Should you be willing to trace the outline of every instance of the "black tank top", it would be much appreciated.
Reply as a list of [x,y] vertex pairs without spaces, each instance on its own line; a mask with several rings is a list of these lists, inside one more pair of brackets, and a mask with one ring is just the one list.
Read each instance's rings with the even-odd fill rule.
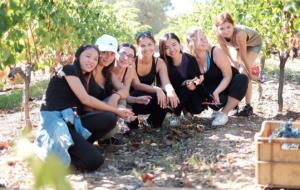
[[156,83],[156,66],[158,59],[157,57],[155,61],[155,59],[153,56],[152,60],[152,64],[151,69],[149,73],[143,76],[140,76],[138,73],[138,59],[136,59],[136,72],[139,79],[141,83],[149,85],[152,85],[155,81]]
[[100,100],[104,100],[105,98],[109,96],[107,91],[98,84],[97,83],[95,80],[93,76],[92,76],[89,83],[89,95],[90,95]]
[[[212,47],[210,55],[210,64],[207,65],[210,65],[208,70],[204,73],[204,79],[203,83],[206,88],[210,91],[210,93],[214,91],[218,86],[223,79],[222,71],[219,68],[215,63],[213,59],[213,51],[215,47]],[[233,76],[238,73],[238,70],[235,68],[231,66],[232,72],[232,76]]]

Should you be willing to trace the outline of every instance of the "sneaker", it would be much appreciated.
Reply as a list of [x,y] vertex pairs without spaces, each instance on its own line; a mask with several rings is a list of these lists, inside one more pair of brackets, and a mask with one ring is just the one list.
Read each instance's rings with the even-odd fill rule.
[[232,112],[234,113],[231,115],[238,116],[239,112],[239,108],[238,104],[235,108],[233,108]]
[[189,120],[193,119],[193,114],[188,111],[184,109],[183,112],[183,118]]
[[225,125],[228,121],[228,117],[225,113],[221,112],[219,112],[216,116],[214,120],[212,122],[212,126],[216,126]]
[[111,137],[111,138],[103,140],[98,140],[98,144],[101,145],[124,145],[125,143],[121,140],[117,138],[113,137]]
[[134,129],[139,129],[139,120],[137,119],[133,121],[127,123],[127,125],[131,130]]
[[169,120],[169,123],[170,127],[175,127],[173,128],[178,127],[181,125],[180,116],[172,115]]
[[213,111],[211,115],[211,119],[215,119],[215,118],[219,112],[214,110]]
[[237,115],[240,116],[248,116],[253,115],[253,107],[250,105],[248,104],[244,106],[241,111],[239,111]]

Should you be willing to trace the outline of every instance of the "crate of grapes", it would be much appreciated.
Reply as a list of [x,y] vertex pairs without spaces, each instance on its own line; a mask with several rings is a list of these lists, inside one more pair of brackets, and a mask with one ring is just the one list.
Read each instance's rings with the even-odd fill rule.
[[264,121],[261,128],[261,131],[255,135],[256,153],[256,177],[257,183],[262,187],[273,188],[291,188],[300,189],[300,122],[272,121]]

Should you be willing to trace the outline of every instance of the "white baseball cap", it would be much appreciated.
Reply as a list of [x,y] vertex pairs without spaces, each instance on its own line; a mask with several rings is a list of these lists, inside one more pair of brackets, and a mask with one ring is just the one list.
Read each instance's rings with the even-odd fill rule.
[[116,53],[117,53],[118,45],[117,39],[112,36],[105,34],[103,35],[97,39],[95,45],[98,46],[99,50],[102,51],[110,51]]

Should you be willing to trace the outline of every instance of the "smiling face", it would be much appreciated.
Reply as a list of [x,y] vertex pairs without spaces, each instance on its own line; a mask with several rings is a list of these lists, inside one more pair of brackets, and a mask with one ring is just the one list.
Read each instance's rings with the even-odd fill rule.
[[198,30],[197,30],[194,37],[192,39],[193,47],[194,45],[195,50],[205,50],[209,48],[209,43],[206,36],[205,35],[202,31]]
[[142,37],[144,38],[140,38],[137,45],[138,45],[138,51],[144,56],[153,56],[155,48],[155,44],[153,40],[147,37]]
[[118,52],[117,60],[118,64],[118,66],[125,68],[132,65],[134,63],[135,55],[134,50],[132,48],[128,47],[121,47]]
[[88,48],[82,52],[79,57],[79,60],[82,71],[86,73],[87,72],[91,72],[94,68],[95,70],[96,65],[98,64],[99,54],[97,50],[93,48]]
[[234,25],[228,22],[224,22],[224,23],[218,25],[217,28],[218,33],[224,38],[231,38],[233,34],[234,30]]
[[178,41],[175,39],[169,38],[171,39],[166,40],[165,45],[165,51],[166,55],[172,58],[176,57],[176,55],[177,57],[179,53],[180,55],[181,47]]
[[113,63],[113,62],[115,58],[115,54],[114,52],[106,51],[100,51],[99,63],[103,66],[106,67]]

